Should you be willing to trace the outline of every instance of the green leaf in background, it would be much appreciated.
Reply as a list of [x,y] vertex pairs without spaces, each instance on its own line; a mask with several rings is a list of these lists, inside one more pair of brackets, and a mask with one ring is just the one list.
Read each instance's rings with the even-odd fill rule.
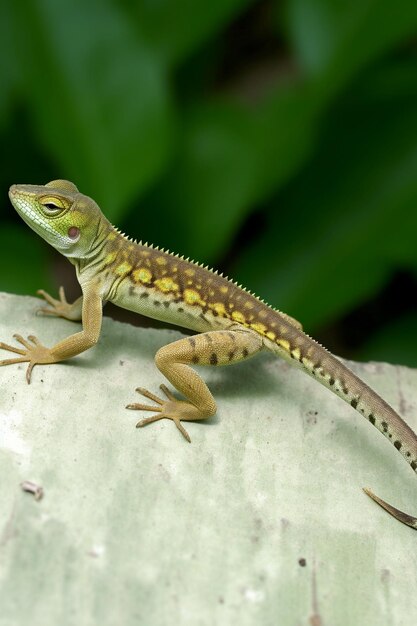
[[1,285],[2,289],[13,293],[25,295],[34,295],[39,288],[51,289],[51,268],[47,266],[46,259],[51,257],[47,253],[47,245],[27,227],[21,227],[5,222],[0,230],[0,253]]
[[402,316],[398,319],[391,322],[375,333],[367,340],[355,354],[355,358],[363,360],[373,360],[394,363],[398,363],[412,367],[417,367],[417,313],[411,313]]
[[[308,0],[296,0],[289,3],[289,30],[292,35],[302,63],[315,77],[307,86],[299,75],[289,84],[278,75],[265,94],[257,95],[258,85],[253,86],[249,98],[241,93],[228,98],[216,97],[196,103],[184,120],[184,132],[178,137],[177,156],[163,183],[144,205],[145,216],[130,222],[135,230],[144,228],[148,237],[171,247],[172,232],[176,232],[176,247],[192,257],[212,262],[224,255],[234,236],[253,206],[265,202],[273,191],[279,190],[301,166],[314,145],[318,122],[337,93],[356,71],[413,30],[414,11],[406,20],[400,10],[390,27],[385,0],[380,13],[376,2],[354,2],[345,6],[320,1],[317,8]],[[156,208],[161,219],[157,225],[152,225],[152,208]],[[377,15],[382,28],[375,34],[374,22]],[[307,61],[311,56],[314,67],[307,67]],[[378,270],[381,280],[385,273]],[[354,44],[355,52],[350,49]]]
[[[281,308],[302,319],[307,328],[318,328],[330,321],[333,329],[351,318],[348,313],[376,296],[384,301],[388,280],[397,281],[398,269],[417,273],[416,122],[417,97],[415,33],[417,29],[417,3],[412,0],[357,0],[260,0],[157,0],[90,0],[18,0],[0,5],[0,126],[3,157],[0,178],[6,210],[2,218],[5,238],[9,222],[19,219],[6,204],[6,189],[14,182],[41,182],[59,177],[72,178],[83,191],[96,199],[110,219],[131,234],[218,266]],[[24,268],[14,287],[4,263],[0,275],[0,287],[27,293]],[[36,261],[31,267],[37,275],[42,272]],[[53,261],[52,273],[62,276]],[[28,246],[37,246],[36,236]]]
[[[264,200],[292,174],[309,153],[312,142],[315,103],[306,90],[289,87],[281,90],[274,89],[259,103],[251,105],[239,98],[215,99],[208,103],[202,102],[188,113],[179,153],[171,172],[145,205],[144,214],[137,223],[138,229],[146,223],[147,235],[152,239],[166,243],[166,239],[175,232],[179,249],[192,257],[210,261],[224,254],[233,236],[255,203]],[[164,218],[156,224],[150,206],[155,207]]]
[[39,141],[56,159],[60,167],[60,175],[73,179],[84,192],[93,196],[103,207],[111,219],[119,219],[128,202],[155,178],[165,164],[170,149],[172,121],[169,93],[163,71],[144,44],[140,42],[132,26],[115,2],[93,0],[87,3],[79,0],[38,0],[34,2],[15,5],[19,30],[16,34],[21,45],[21,62],[26,92],[36,124]]
[[[277,197],[274,209],[270,211],[267,231],[256,243],[248,246],[236,262],[236,273],[242,281],[287,312],[301,318],[308,328],[324,324],[376,292],[385,280],[392,263],[395,248],[392,242],[401,242],[409,251],[414,246],[417,229],[417,119],[415,105],[417,90],[417,73],[410,71],[405,78],[409,87],[398,94],[381,91],[382,80],[379,72],[365,76],[356,86],[356,95],[335,107],[327,123],[326,135],[322,139],[321,150],[294,182]],[[260,258],[263,269],[259,272]]]
[[202,0],[163,0],[143,2],[138,2],[134,0],[122,0],[122,4],[129,10],[141,35],[160,58],[168,65],[174,65],[181,61],[214,34],[227,25],[236,15],[240,13],[255,0]]
[[13,92],[16,86],[18,70],[15,55],[11,54],[13,48],[12,21],[12,11],[10,3],[6,2],[0,2],[0,75],[1,79],[0,100],[0,128],[5,127],[9,119],[9,111],[13,97]]
[[287,7],[288,15],[288,26],[295,53],[303,67],[313,75],[320,75],[324,80],[325,90],[333,92],[346,84],[353,74],[366,66],[379,55],[390,49],[400,41],[415,34],[417,27],[417,3],[409,0],[399,0],[394,4],[389,0],[350,0],[346,2],[331,0],[289,0]]

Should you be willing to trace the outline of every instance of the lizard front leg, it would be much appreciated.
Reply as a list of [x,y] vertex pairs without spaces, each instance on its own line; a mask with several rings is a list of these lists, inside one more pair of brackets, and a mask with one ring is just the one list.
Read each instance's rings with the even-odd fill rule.
[[26,373],[27,382],[30,383],[31,374],[35,364],[47,364],[59,362],[80,354],[94,345],[97,341],[100,335],[102,316],[102,298],[96,286],[90,284],[84,289],[82,311],[82,319],[83,327],[81,331],[66,338],[50,348],[41,344],[37,337],[30,335],[26,341],[20,334],[13,335],[22,347],[13,346],[0,342],[0,348],[20,355],[17,357],[0,361],[0,366],[25,362],[29,363]]
[[137,388],[138,392],[154,401],[157,406],[151,406],[137,403],[129,404],[126,408],[139,410],[156,411],[155,415],[138,422],[137,427],[165,418],[172,419],[178,428],[187,440],[191,441],[187,432],[182,425],[180,421],[201,420],[214,415],[217,409],[213,396],[200,376],[189,365],[227,365],[238,362],[252,356],[263,348],[262,338],[256,332],[239,327],[235,329],[220,331],[211,331],[177,341],[162,347],[155,356],[155,363],[161,372],[187,400],[176,399],[163,384],[161,388],[168,400],[163,400],[143,388]]

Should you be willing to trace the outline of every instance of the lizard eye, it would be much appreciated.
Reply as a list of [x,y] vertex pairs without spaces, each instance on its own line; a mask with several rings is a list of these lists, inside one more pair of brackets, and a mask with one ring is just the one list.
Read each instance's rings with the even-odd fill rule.
[[40,200],[43,209],[46,215],[53,216],[57,215],[67,208],[68,208],[60,199],[56,198],[47,197]]
[[63,210],[59,207],[56,207],[55,205],[51,203],[46,203],[48,204],[44,204],[43,206],[48,214],[56,214],[58,213]]

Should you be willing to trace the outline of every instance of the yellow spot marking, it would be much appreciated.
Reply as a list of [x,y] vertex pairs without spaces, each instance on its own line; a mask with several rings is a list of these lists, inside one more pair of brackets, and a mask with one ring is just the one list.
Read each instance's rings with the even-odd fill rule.
[[238,322],[244,324],[246,320],[244,315],[239,311],[233,311],[231,316],[232,318],[233,319]]
[[267,338],[268,338],[273,341],[275,340],[276,336],[276,334],[274,332],[270,331],[269,330],[266,334]]
[[249,309],[253,309],[254,305],[254,303],[252,301],[248,300],[244,303],[245,308]]
[[224,286],[220,287],[220,292],[224,294],[227,294],[228,292],[228,287]]
[[177,283],[175,283],[170,277],[167,277],[156,280],[154,284],[159,290],[163,292],[178,291],[179,287]]
[[156,263],[160,265],[165,265],[167,264],[167,260],[163,257],[157,257],[156,259]]
[[195,275],[195,270],[190,268],[188,268],[184,270],[185,275],[190,276],[191,276],[191,277]]
[[277,341],[278,345],[288,352],[290,352],[290,342],[284,339],[278,339]]
[[209,296],[211,296],[211,297],[215,295],[215,293],[211,288],[209,291]]
[[187,283],[187,285],[191,286],[192,284],[193,286],[193,280],[188,280]]
[[136,269],[133,273],[133,277],[136,282],[147,283],[151,282],[152,278],[152,274],[148,269],[144,268]]
[[115,259],[117,255],[118,254],[114,251],[109,253],[108,253],[105,258],[104,263],[106,265],[110,265]]
[[251,324],[251,328],[255,330],[257,332],[261,334],[265,334],[267,329],[265,325],[258,322],[256,322]]
[[150,251],[146,250],[141,250],[140,254],[145,257],[149,257],[150,255]]
[[226,314],[226,310],[223,303],[217,302],[219,303],[214,303],[211,307],[218,315],[225,316]]
[[184,295],[184,300],[187,304],[194,305],[198,305],[203,306],[205,303],[201,298],[199,293],[197,291],[190,289],[185,289],[184,292],[183,297]]
[[132,268],[132,266],[128,263],[126,261],[124,262],[123,262],[119,265],[116,268],[115,272],[120,275],[123,275],[129,273]]
[[293,357],[297,359],[298,360],[300,360],[301,353],[299,348],[295,348],[291,353]]
[[110,232],[107,237],[108,242],[109,241],[112,241],[116,239],[116,233],[112,232]]

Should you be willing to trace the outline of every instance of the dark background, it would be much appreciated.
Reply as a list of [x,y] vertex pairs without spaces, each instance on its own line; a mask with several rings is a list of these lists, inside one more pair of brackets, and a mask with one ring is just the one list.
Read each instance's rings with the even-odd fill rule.
[[0,135],[1,139],[0,290],[32,295],[39,286],[53,291],[63,282],[70,296],[78,293],[71,266],[20,221],[7,200],[7,189],[12,182],[41,184],[58,177],[73,180],[82,192],[95,198],[109,218],[127,233],[218,267],[279,308],[302,321],[306,330],[338,354],[357,359],[380,359],[417,366],[417,2],[413,0],[141,0],[12,0],[0,3]]

